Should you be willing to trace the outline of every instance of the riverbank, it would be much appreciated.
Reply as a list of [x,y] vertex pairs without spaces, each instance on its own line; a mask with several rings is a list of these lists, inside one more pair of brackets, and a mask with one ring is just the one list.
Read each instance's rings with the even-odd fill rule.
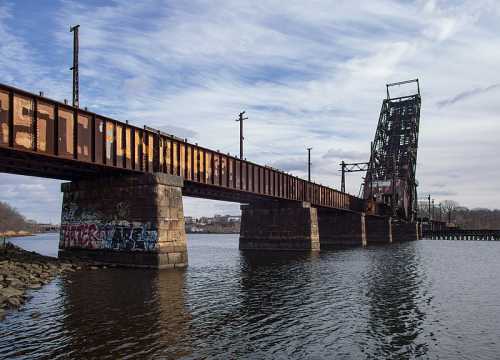
[[22,230],[20,231],[13,231],[9,230],[11,231],[0,232],[0,239],[5,238],[22,237],[29,236],[33,236],[34,234],[30,232]]
[[[39,289],[44,285],[49,283],[59,275],[84,269],[98,269],[94,264],[64,261],[61,261],[56,258],[42,255],[22,249],[12,244],[8,243],[5,247],[0,249],[0,320],[3,320],[8,311],[19,310],[26,301],[30,299],[29,291]],[[39,314],[33,312],[32,316],[36,318]]]

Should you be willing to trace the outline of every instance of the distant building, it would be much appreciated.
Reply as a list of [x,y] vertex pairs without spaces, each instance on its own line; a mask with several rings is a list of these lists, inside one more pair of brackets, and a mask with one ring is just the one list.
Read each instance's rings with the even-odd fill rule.
[[60,227],[59,225],[49,224],[37,223],[34,228],[36,233],[59,232],[60,231]]
[[185,217],[185,227],[187,233],[239,233],[240,228],[241,216],[225,215],[221,215],[217,214],[212,217],[202,217],[198,218],[190,217]]

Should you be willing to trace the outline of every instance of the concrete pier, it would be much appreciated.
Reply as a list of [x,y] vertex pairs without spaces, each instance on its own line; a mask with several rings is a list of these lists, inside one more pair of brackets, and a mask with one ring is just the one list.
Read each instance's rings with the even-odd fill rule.
[[319,235],[321,248],[327,248],[351,246],[366,246],[365,214],[356,212],[338,210],[336,209],[318,209],[318,215]]
[[240,250],[289,250],[318,251],[320,247],[319,239],[317,209],[311,206],[310,203],[304,202],[289,203],[287,202],[262,202],[253,204],[241,206],[242,215],[239,245]]
[[59,248],[59,256],[65,258],[73,257],[128,266],[162,268],[183,267],[187,265],[187,249],[182,200],[182,192],[183,178],[176,176],[156,173],[115,177],[98,178],[62,184],[63,204]]

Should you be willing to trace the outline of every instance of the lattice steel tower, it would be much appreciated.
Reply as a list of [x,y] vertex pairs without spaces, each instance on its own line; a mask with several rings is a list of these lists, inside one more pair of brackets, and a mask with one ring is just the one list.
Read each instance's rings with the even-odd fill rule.
[[[417,204],[417,182],[415,177],[417,156],[420,113],[421,102],[419,80],[415,79],[386,85],[387,91],[387,98],[383,101],[378,124],[372,148],[363,190],[364,199],[368,199],[369,206],[379,206],[386,214],[405,220],[412,221],[416,220]],[[389,89],[394,86],[399,86],[413,83],[417,84],[417,93],[410,95],[391,98]]]

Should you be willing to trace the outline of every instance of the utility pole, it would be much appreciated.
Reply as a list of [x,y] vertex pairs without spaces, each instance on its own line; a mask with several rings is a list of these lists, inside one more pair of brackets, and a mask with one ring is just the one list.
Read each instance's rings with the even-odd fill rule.
[[435,208],[434,199],[432,199],[432,218],[435,219]]
[[[373,187],[373,171],[372,166],[374,159],[374,141],[370,142],[370,159],[367,166],[367,174],[369,174],[370,188],[370,199],[376,199],[374,198]],[[366,178],[365,181],[366,183]]]
[[73,107],[79,107],[79,74],[78,63],[79,41],[79,33],[78,33],[80,25],[75,25],[77,26],[70,27],[70,32],[73,32],[74,39],[73,42],[73,65],[70,69],[73,73],[73,89],[72,98],[73,96],[72,103]]
[[429,193],[428,198],[428,216],[430,222],[431,219],[431,197]]
[[341,164],[341,192],[345,193],[345,169],[346,165],[345,161],[342,160]]
[[308,152],[308,181],[311,182],[311,151],[312,147],[308,147],[310,148],[307,148]]
[[243,142],[244,138],[243,133],[243,121],[248,119],[248,117],[244,117],[245,111],[239,113],[239,118],[235,121],[240,122],[240,158],[242,161],[243,157]]
[[393,164],[392,183],[392,194],[391,201],[393,216],[396,217],[397,211],[396,206],[397,208],[396,189],[396,156],[394,153],[392,159],[393,160]]

